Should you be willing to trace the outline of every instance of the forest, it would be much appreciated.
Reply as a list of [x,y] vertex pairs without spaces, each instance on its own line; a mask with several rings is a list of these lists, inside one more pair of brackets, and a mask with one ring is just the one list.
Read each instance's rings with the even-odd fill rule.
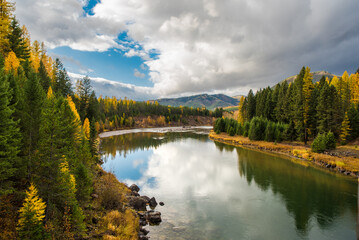
[[273,88],[269,87],[261,89],[254,94],[251,89],[246,97],[242,97],[238,106],[239,111],[238,120],[220,118],[216,120],[214,130],[216,133],[225,132],[232,136],[237,135],[248,137],[252,140],[263,140],[271,142],[292,141],[303,141],[305,145],[309,141],[314,140],[312,144],[312,149],[316,152],[322,152],[325,150],[335,148],[335,142],[344,144],[359,137],[359,68],[355,74],[350,75],[345,71],[341,77],[334,77],[330,79],[322,77],[319,82],[313,83],[309,67],[303,67],[293,83],[288,83],[287,80],[277,84]]
[[97,97],[87,76],[73,84],[60,59],[52,59],[47,52],[44,43],[32,41],[26,27],[21,25],[14,15],[15,7],[14,3],[4,0],[0,3],[0,174],[0,239],[72,239],[81,237],[90,230],[87,222],[93,222],[94,207],[91,195],[96,191],[99,204],[99,212],[104,214],[108,210],[118,209],[103,217],[103,228],[117,217],[121,223],[114,231],[119,235],[131,239],[137,239],[138,222],[130,210],[117,211],[122,204],[123,194],[126,190],[112,175],[103,173],[98,166],[99,162],[98,149],[99,144],[98,132],[135,126],[134,117],[147,116],[149,121],[159,121],[170,126],[172,122],[184,122],[187,116],[222,116],[222,111],[218,110],[213,113],[204,108],[196,108],[162,106],[155,102],[137,102],[126,98],[122,100],[115,97]]

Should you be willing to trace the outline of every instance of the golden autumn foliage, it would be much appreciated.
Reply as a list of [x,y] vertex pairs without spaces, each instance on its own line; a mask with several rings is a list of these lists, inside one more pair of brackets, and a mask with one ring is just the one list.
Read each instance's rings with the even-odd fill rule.
[[109,230],[115,234],[109,235],[105,235],[102,239],[109,240],[134,240],[138,239],[138,234],[137,232],[139,228],[139,221],[134,211],[126,208],[125,212],[120,212],[116,210],[109,212],[104,218],[102,223],[105,228]]
[[40,66],[40,43],[36,40],[35,40],[32,45],[30,53],[30,58],[32,67],[37,73]]
[[90,123],[87,117],[84,121],[83,127],[83,131],[86,139],[88,140],[90,137]]
[[51,86],[50,86],[47,93],[47,99],[49,99],[53,97],[54,96],[53,93]]
[[69,106],[75,117],[73,121],[74,125],[76,126],[76,130],[75,135],[74,137],[77,142],[80,142],[82,137],[83,137],[83,129],[81,125],[81,122],[79,114],[76,108],[76,106],[71,97],[72,96],[67,96],[67,101]]
[[7,37],[10,31],[10,24],[11,18],[13,14],[14,8],[14,3],[12,3],[6,0],[1,0],[0,3],[0,14],[1,12],[0,21],[0,52],[5,53],[9,48],[9,40]]
[[344,119],[341,125],[341,129],[340,140],[343,144],[346,143],[347,139],[348,135],[349,137],[350,127],[350,123],[347,112],[346,111]]
[[244,105],[245,97],[243,96],[241,96],[238,108],[239,112],[238,113],[238,123],[243,124],[244,122],[243,106]]
[[13,51],[11,51],[7,56],[5,59],[4,65],[5,69],[5,72],[9,73],[7,72],[14,71],[16,75],[17,74],[17,70],[20,65],[20,60],[18,59]]
[[349,78],[351,94],[351,102],[355,104],[357,104],[359,101],[359,73],[355,73],[357,74],[351,74],[350,78]]
[[311,97],[311,93],[314,88],[313,82],[312,81],[313,77],[311,73],[310,72],[310,68],[308,67],[306,67],[305,72],[303,79],[303,86],[304,104],[304,123],[306,124],[308,120],[309,116],[309,105]]
[[26,197],[24,201],[23,205],[19,211],[18,231],[22,239],[32,239],[42,234],[43,230],[43,220],[45,216],[45,212],[46,206],[44,201],[38,196],[38,192],[36,188],[32,182],[29,188],[26,192]]
[[62,174],[61,183],[67,186],[67,190],[72,194],[75,194],[76,192],[76,183],[74,175],[70,173],[68,162],[64,159],[65,160],[60,163],[60,171]]

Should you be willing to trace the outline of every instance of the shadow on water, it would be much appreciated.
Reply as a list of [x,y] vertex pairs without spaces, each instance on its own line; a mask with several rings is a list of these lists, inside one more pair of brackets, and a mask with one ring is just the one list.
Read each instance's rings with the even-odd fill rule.
[[296,230],[299,234],[303,236],[307,235],[309,228],[309,224],[312,219],[316,221],[321,229],[326,229],[331,226],[333,220],[341,216],[345,212],[349,210],[355,220],[358,211],[357,200],[358,187],[356,181],[334,173],[330,173],[314,167],[304,166],[288,160],[286,161],[279,157],[273,156],[260,152],[231,146],[216,142],[215,143],[218,150],[231,152],[236,151],[238,156],[238,168],[240,176],[244,176],[249,184],[254,183],[264,191],[272,190],[274,194],[279,195],[285,204],[288,212],[294,217]]
[[104,154],[105,162],[109,155],[114,158],[117,154],[125,156],[129,153],[140,150],[147,150],[152,148],[156,148],[163,144],[176,141],[185,137],[188,138],[196,139],[200,141],[209,141],[207,135],[188,132],[181,132],[159,133],[155,133],[142,132],[138,133],[132,133],[123,135],[119,135],[105,138],[102,139],[101,150]]

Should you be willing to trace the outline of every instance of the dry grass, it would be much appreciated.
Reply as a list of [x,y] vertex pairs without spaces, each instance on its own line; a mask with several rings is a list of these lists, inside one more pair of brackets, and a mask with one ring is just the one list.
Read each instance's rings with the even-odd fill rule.
[[116,210],[110,212],[103,218],[102,223],[103,228],[112,233],[104,235],[103,240],[133,240],[138,239],[139,221],[134,211],[130,209],[126,209],[123,213]]
[[119,210],[123,209],[124,203],[128,202],[127,201],[126,194],[127,196],[130,192],[126,185],[118,181],[114,175],[110,173],[103,172],[101,176],[96,179],[94,189],[96,194],[98,194],[98,204],[108,210]]
[[319,165],[329,164],[333,165],[334,163],[338,170],[342,170],[352,172],[350,173],[355,173],[359,172],[359,159],[354,157],[340,156],[340,157],[324,154],[311,152],[310,148],[299,143],[277,143],[261,141],[252,141],[245,137],[239,136],[234,136],[232,137],[224,133],[218,134],[211,132],[209,136],[212,140],[214,140],[236,146],[238,146],[277,153],[287,156],[312,161]]

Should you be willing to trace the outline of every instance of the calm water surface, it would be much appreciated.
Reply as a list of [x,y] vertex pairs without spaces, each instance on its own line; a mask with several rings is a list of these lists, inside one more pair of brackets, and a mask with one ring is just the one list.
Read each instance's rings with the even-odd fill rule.
[[104,164],[103,168],[114,173],[118,179],[129,184],[136,183],[141,189],[140,193],[164,202],[165,206],[159,206],[155,209],[161,212],[163,221],[160,226],[145,226],[150,232],[151,239],[293,239],[356,239],[357,215],[357,198],[358,186],[357,181],[308,166],[298,164],[286,159],[254,151],[229,146],[211,141],[206,134],[201,133],[134,133],[104,138],[102,144]]

